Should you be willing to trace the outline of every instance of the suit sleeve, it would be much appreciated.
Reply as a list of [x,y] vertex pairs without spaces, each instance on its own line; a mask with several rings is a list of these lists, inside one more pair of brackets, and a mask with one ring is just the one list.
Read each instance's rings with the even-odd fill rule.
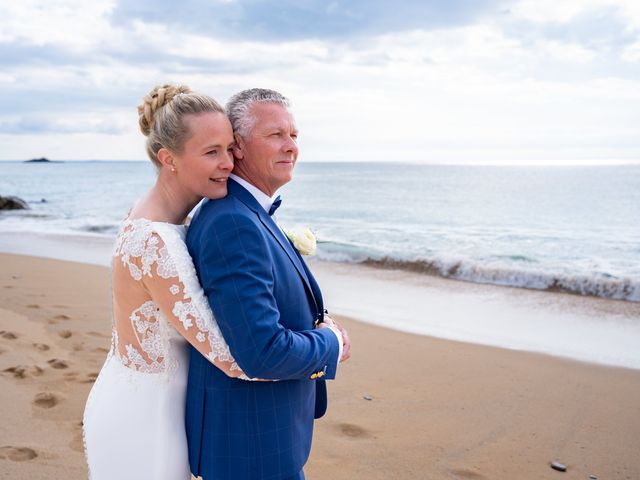
[[287,330],[279,323],[280,315],[273,293],[274,277],[271,259],[264,230],[258,228],[250,218],[238,213],[217,214],[204,228],[196,247],[199,252],[198,259],[201,283],[223,334],[235,359],[246,375],[263,379],[309,379],[313,372],[325,371],[324,378],[331,379],[335,377],[340,347],[336,335],[329,329],[313,329],[302,331]]
[[[192,264],[180,265],[160,235],[154,231],[145,242],[145,252],[153,252],[154,261],[147,265],[147,274],[142,277],[142,284],[165,317],[186,340],[214,365],[228,376],[245,380],[254,380],[247,377],[239,367],[232,357],[206,301],[202,300],[197,282],[188,282],[191,271],[195,277]],[[142,258],[138,256],[135,260],[141,271],[143,270]],[[184,260],[190,260],[188,253]]]

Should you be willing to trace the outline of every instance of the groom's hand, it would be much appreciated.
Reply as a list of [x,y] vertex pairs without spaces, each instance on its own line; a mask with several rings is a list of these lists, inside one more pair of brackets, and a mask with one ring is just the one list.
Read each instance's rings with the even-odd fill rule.
[[323,321],[318,327],[322,328],[322,323],[326,324],[327,326],[331,326],[339,330],[341,334],[343,342],[342,356],[339,361],[344,362],[350,358],[350,340],[347,332],[345,328],[336,321],[329,316],[325,314]]

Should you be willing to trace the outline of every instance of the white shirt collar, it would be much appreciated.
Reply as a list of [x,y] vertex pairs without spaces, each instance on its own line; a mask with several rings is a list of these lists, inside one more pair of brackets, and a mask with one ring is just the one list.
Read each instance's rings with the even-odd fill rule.
[[241,178],[234,174],[230,174],[230,177],[246,189],[258,202],[267,213],[268,213],[277,195],[274,195],[274,197],[270,197],[256,187],[245,180]]

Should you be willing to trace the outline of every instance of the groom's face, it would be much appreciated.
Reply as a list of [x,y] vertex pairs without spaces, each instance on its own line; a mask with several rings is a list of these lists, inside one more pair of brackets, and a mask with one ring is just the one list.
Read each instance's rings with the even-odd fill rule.
[[277,104],[269,103],[255,103],[250,110],[256,120],[247,138],[237,136],[237,146],[235,150],[237,173],[271,197],[278,189],[291,180],[293,171],[298,155],[297,137],[298,133],[293,116],[289,110]]

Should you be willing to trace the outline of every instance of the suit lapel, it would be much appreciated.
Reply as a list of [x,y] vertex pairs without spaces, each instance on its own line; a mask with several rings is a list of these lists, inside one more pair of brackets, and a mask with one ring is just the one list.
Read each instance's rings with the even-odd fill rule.
[[[259,220],[271,234],[287,255],[297,271],[311,296],[318,312],[323,312],[319,307],[315,291],[310,282],[311,275],[307,275],[307,270],[306,266],[299,256],[299,254],[273,220],[253,196],[243,187],[232,179],[228,179],[228,193],[237,198],[258,215]],[[317,284],[315,284],[316,290],[319,290]]]
[[[298,250],[294,247],[290,241],[289,242],[291,246],[298,258],[306,274],[309,281],[310,287],[317,304],[318,308],[318,313],[319,311],[323,317],[324,308],[322,295],[319,286],[304,260]],[[322,318],[319,320],[322,321]]]

